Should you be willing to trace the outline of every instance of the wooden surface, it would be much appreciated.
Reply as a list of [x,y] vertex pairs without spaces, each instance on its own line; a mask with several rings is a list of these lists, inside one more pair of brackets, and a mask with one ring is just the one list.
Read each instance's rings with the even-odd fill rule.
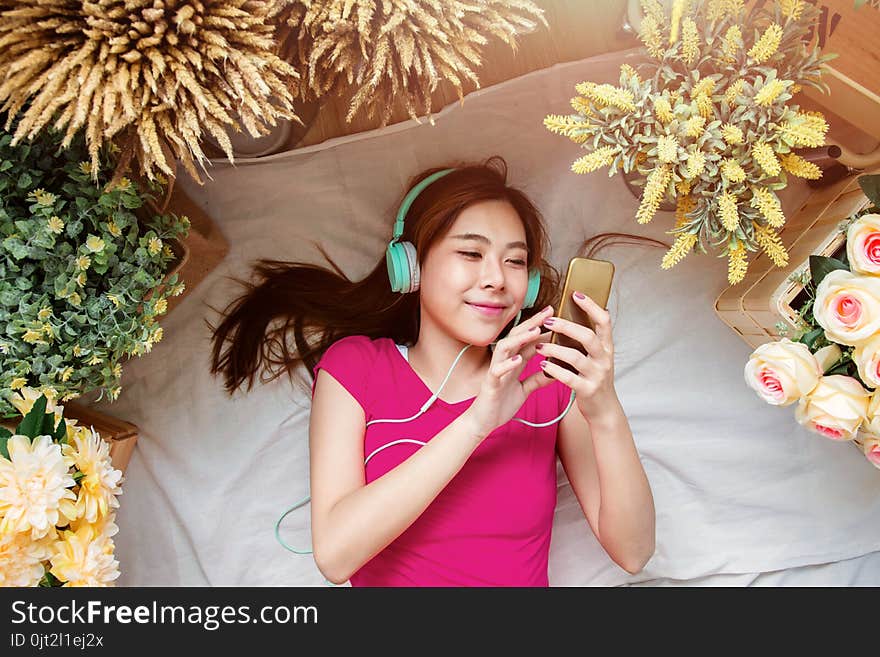
[[[563,62],[574,61],[602,53],[628,48],[638,44],[634,35],[621,32],[627,0],[535,0],[544,10],[549,29],[542,26],[535,32],[518,39],[516,52],[497,38],[493,38],[482,50],[484,65],[476,71],[482,88]],[[299,147],[317,144],[331,138],[358,133],[379,127],[379,119],[367,120],[365,115],[357,115],[350,124],[345,119],[351,98],[351,94],[325,100],[304,136],[294,146]],[[432,110],[437,111],[459,99],[455,89],[450,83],[441,84],[432,97]],[[402,103],[398,103],[388,125],[410,119]],[[474,90],[473,85],[464,85],[465,94]]]

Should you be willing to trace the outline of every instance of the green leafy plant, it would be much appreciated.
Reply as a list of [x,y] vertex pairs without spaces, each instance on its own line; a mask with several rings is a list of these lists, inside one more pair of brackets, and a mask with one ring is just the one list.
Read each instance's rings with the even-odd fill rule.
[[99,170],[95,171],[83,138],[78,135],[68,148],[61,148],[63,133],[44,130],[32,141],[12,146],[12,133],[0,130],[0,417],[10,417],[15,413],[9,401],[14,390],[28,386],[64,401],[98,389],[115,400],[121,389],[119,383],[124,359],[146,353],[163,337],[156,318],[167,311],[167,297],[184,292],[176,274],[164,280],[169,269],[178,258],[171,246],[189,231],[188,218],[150,212],[148,202],[163,189],[164,179],[142,184],[123,178],[111,187],[107,184],[115,162],[111,147],[100,151]]
[[823,146],[828,126],[821,113],[804,111],[790,101],[802,86],[825,87],[820,78],[822,64],[834,56],[819,54],[817,47],[804,40],[819,10],[804,0],[781,0],[747,12],[742,0],[674,0],[668,12],[659,0],[641,0],[645,14],[639,32],[649,59],[638,72],[628,64],[622,65],[618,85],[583,82],[575,86],[579,95],[571,100],[575,115],[547,115],[544,124],[550,131],[564,135],[590,152],[573,162],[572,170],[583,175],[608,165],[610,176],[619,171],[636,176],[635,184],[645,185],[636,217],[639,224],[650,222],[665,199],[676,201],[675,242],[660,264],[666,270],[695,250],[705,253],[710,247],[729,259],[728,278],[732,285],[745,278],[748,251],[764,250],[777,267],[788,265],[788,254],[777,233],[786,220],[775,192],[787,186],[788,175],[811,179],[821,177],[821,169],[794,152],[799,148]]

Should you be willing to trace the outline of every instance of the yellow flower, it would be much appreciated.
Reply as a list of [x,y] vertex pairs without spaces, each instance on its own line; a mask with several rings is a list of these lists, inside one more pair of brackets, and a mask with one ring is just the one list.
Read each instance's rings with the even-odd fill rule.
[[639,224],[649,223],[656,213],[662,201],[666,194],[668,184],[672,174],[671,168],[669,164],[663,164],[655,168],[648,176],[640,204],[636,217]]
[[665,124],[673,120],[674,116],[669,100],[663,96],[656,96],[653,101],[653,107],[655,114],[660,122]]
[[635,100],[632,93],[627,90],[619,88],[609,84],[597,84],[590,82],[583,82],[576,85],[576,89],[578,93],[586,97],[599,107],[614,107],[627,112],[635,111]]
[[170,291],[171,296],[176,297],[182,295],[185,290],[185,284],[181,282],[173,285]]
[[22,377],[16,377],[11,381],[10,388],[13,390],[17,390],[23,388],[27,383],[27,379]]
[[38,312],[37,316],[39,320],[45,320],[52,316],[52,309],[49,307],[44,307]]
[[738,228],[739,224],[739,217],[737,209],[737,201],[736,196],[728,192],[723,192],[718,198],[718,209],[722,225],[727,231],[732,232]]
[[98,534],[91,525],[82,525],[75,531],[67,530],[62,532],[60,540],[55,543],[50,561],[52,565],[50,572],[67,586],[72,587],[90,586],[97,587],[111,586],[114,580],[119,577],[118,563],[113,555],[115,547],[112,540],[105,534]]
[[704,77],[693,87],[690,93],[691,98],[695,100],[700,96],[711,96],[714,92],[716,84],[715,80],[709,77]]
[[690,153],[688,156],[686,166],[686,177],[689,179],[694,179],[701,175],[705,166],[705,156],[703,152],[698,150]]
[[62,448],[63,454],[73,461],[75,467],[85,475],[79,481],[79,489],[76,501],[77,518],[81,518],[90,524],[109,514],[110,510],[119,507],[117,496],[121,494],[122,471],[114,468],[111,462],[108,442],[104,440],[91,428],[81,426],[76,428],[72,442],[64,444]]
[[54,215],[48,219],[48,230],[55,234],[60,234],[64,229],[64,222],[57,216]]
[[711,119],[714,115],[714,108],[711,99],[708,95],[699,95],[694,100],[700,116],[706,119]]
[[85,272],[81,272],[75,279],[78,285],[82,287],[86,285],[87,281],[87,275]]
[[23,337],[24,341],[32,344],[41,343],[46,344],[42,339],[42,332],[39,330],[27,329]]
[[98,354],[93,354],[91,358],[87,361],[87,364],[92,365],[94,365],[99,364],[103,362],[102,358],[97,355]]
[[55,195],[40,188],[39,188],[29,193],[28,197],[31,198],[41,205],[46,206],[52,205],[56,199]]
[[[163,253],[164,257],[169,258],[169,259],[174,257],[174,253],[172,249],[166,244],[163,248]],[[577,143],[582,143],[579,137],[572,139]],[[589,137],[587,135],[583,135],[583,142]]]
[[156,237],[152,237],[149,242],[148,249],[149,254],[154,256],[158,254],[162,249],[162,240]]
[[682,52],[685,63],[688,66],[695,64],[699,55],[699,35],[696,23],[689,16],[682,21]]
[[825,135],[828,130],[828,125],[821,113],[812,113],[798,112],[793,118],[782,122],[778,129],[782,136],[792,143],[792,145],[800,147],[818,147],[824,145]]
[[722,136],[726,143],[733,145],[742,144],[744,136],[742,130],[738,126],[727,123],[722,126],[721,131]]
[[695,115],[688,119],[685,125],[685,132],[687,136],[695,138],[701,136],[705,128],[706,120],[703,116]]
[[82,173],[87,175],[91,175],[92,171],[92,167],[91,163],[87,161],[79,162],[79,169]]
[[78,344],[74,346],[73,351],[73,355],[77,357],[81,355],[82,351],[80,345],[78,345]]
[[110,234],[115,237],[121,236],[122,232],[118,225],[112,220],[108,222],[107,229]]
[[722,175],[734,184],[742,182],[745,180],[746,176],[745,172],[737,161],[731,158],[725,158],[721,163],[720,168]]
[[687,215],[697,206],[694,200],[689,193],[678,197],[676,204],[675,219],[675,228],[679,228],[688,221]]
[[589,99],[578,96],[572,98],[570,102],[571,107],[580,115],[585,118],[593,116],[593,111]]
[[120,363],[116,363],[113,367],[112,369],[113,373],[116,378],[120,378],[122,375],[122,367]]
[[88,269],[91,264],[91,258],[87,255],[77,257],[75,261],[76,266],[79,270],[84,271]]
[[51,551],[50,547],[55,538],[55,532],[50,532],[47,536],[35,541],[24,533],[0,534],[0,587],[36,587],[44,574],[44,567],[42,562],[49,558]]
[[579,174],[586,174],[611,164],[615,155],[619,151],[619,147],[605,146],[595,150],[588,154],[577,159],[571,166],[572,171]]
[[769,176],[777,176],[781,170],[781,166],[777,157],[772,147],[764,142],[757,142],[752,146],[751,153],[753,158],[764,172]]
[[90,235],[86,241],[86,246],[90,251],[94,253],[99,252],[103,250],[105,246],[104,240],[94,235]]
[[675,163],[678,159],[678,144],[674,135],[665,135],[659,137],[657,146],[658,152],[658,159],[664,163]]
[[157,301],[155,305],[155,313],[161,315],[167,312],[168,305],[166,299],[162,298]]
[[162,327],[159,327],[154,330],[149,339],[153,343],[157,343],[161,341],[163,337],[164,333]]
[[736,25],[732,25],[726,32],[722,44],[722,52],[726,60],[734,60],[738,51],[742,43],[742,33],[740,27]]
[[687,8],[688,0],[673,0],[671,15],[671,26],[669,40],[669,45],[673,44],[677,41],[680,21]]
[[622,64],[620,68],[620,74],[622,80],[634,80],[637,82],[641,82],[641,79],[637,72],[631,65],[627,64]]
[[73,367],[66,367],[62,372],[60,376],[62,381],[63,382],[67,382],[71,377],[74,372]]
[[822,170],[816,164],[812,163],[793,153],[789,153],[780,156],[781,165],[783,169],[795,176],[807,179],[819,179],[822,175]]
[[731,285],[739,284],[744,279],[747,269],[747,255],[745,247],[741,245],[737,245],[729,250],[728,255],[729,260],[728,265],[728,280]]
[[73,292],[68,298],[71,304],[75,306],[79,306],[81,303],[81,299],[80,295],[76,292]]
[[60,445],[53,442],[51,436],[39,436],[33,439],[20,435],[13,435],[7,442],[9,459],[0,456],[0,535],[6,533],[29,532],[31,539],[37,540],[43,537],[59,523],[64,524],[76,517],[74,503],[76,496],[70,489],[76,483],[68,472],[71,462],[63,457]]
[[662,33],[660,28],[660,24],[655,16],[651,15],[646,15],[642,21],[639,30],[639,35],[650,55],[658,59],[662,58],[665,52],[662,41]]
[[128,189],[132,185],[129,179],[123,176],[119,181],[117,185],[118,189],[123,191]]
[[729,86],[725,92],[724,98],[727,100],[728,104],[733,104],[738,96],[742,93],[744,83],[744,79],[738,79]]
[[45,321],[42,326],[42,331],[48,338],[52,339],[54,336],[54,330],[51,324]]
[[789,256],[777,233],[768,227],[755,224],[755,240],[777,267],[784,267],[788,264]]
[[804,8],[803,0],[780,0],[780,6],[783,16],[789,17],[793,20],[798,20],[800,17]]
[[752,187],[753,196],[750,205],[758,210],[765,218],[770,226],[776,228],[781,228],[785,221],[785,217],[781,209],[781,205],[779,200],[773,192],[765,188],[757,187]]
[[767,60],[775,54],[781,41],[782,33],[782,28],[776,23],[769,25],[759,39],[754,43],[753,47],[749,50],[748,55],[757,63],[761,63]]
[[671,268],[687,256],[693,249],[697,241],[697,235],[693,233],[683,233],[678,236],[670,249],[664,256],[661,263],[661,268],[666,270]]
[[774,79],[767,83],[759,90],[755,96],[755,100],[756,104],[766,107],[769,107],[785,89],[787,85],[785,81]]
[[116,308],[119,308],[121,305],[121,303],[116,295],[110,294],[106,294],[107,298],[113,303]]

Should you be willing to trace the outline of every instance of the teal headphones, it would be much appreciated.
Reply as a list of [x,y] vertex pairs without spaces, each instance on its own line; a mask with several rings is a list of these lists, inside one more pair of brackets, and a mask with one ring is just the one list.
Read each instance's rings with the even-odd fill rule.
[[[414,246],[410,241],[399,242],[404,229],[404,222],[407,212],[419,193],[433,182],[455,171],[455,169],[445,169],[431,175],[418,183],[406,196],[399,209],[394,226],[392,239],[386,250],[386,262],[392,291],[405,294],[419,290],[420,274],[417,254]],[[529,308],[533,306],[537,299],[540,288],[540,273],[538,269],[530,268],[529,273],[527,290],[522,308]]]

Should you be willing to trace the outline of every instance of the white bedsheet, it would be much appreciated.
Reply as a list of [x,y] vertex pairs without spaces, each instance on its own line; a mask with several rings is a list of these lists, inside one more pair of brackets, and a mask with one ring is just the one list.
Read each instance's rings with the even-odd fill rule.
[[[218,161],[203,189],[183,178],[179,181],[218,223],[232,245],[228,258],[164,321],[165,337],[149,356],[126,364],[120,400],[100,407],[141,427],[140,439],[127,472],[118,520],[117,553],[122,568],[119,585],[320,585],[324,582],[311,557],[290,554],[275,541],[273,527],[281,512],[308,493],[308,397],[283,379],[230,399],[208,371],[209,334],[204,321],[217,319],[204,304],[223,308],[240,289],[226,277],[247,277],[254,258],[322,261],[310,240],[319,240],[354,279],[364,276],[383,255],[397,201],[408,178],[425,167],[500,154],[509,161],[511,182],[527,191],[546,215],[553,243],[552,262],[561,269],[586,237],[604,230],[635,232],[663,239],[672,222],[666,213],[640,228],[633,219],[637,203],[617,176],[571,174],[568,166],[582,152],[567,139],[550,134],[541,124],[546,113],[565,113],[577,81],[615,81],[619,64],[631,54],[612,54],[550,68],[473,94],[438,114],[435,126],[411,122],[233,166]],[[599,256],[615,261],[617,273],[610,305],[615,328],[617,386],[654,493],[657,512],[657,551],[645,570],[632,578],[610,561],[590,531],[562,471],[550,561],[551,585],[816,583],[878,584],[880,537],[880,475],[855,448],[807,433],[795,423],[792,410],[766,406],[744,384],[742,370],[750,351],[713,313],[713,300],[726,283],[725,260],[693,255],[668,273],[658,269],[662,250],[617,246]],[[308,507],[289,515],[281,532],[287,542],[308,547]],[[786,189],[786,209],[793,209],[806,192],[803,186]]]

